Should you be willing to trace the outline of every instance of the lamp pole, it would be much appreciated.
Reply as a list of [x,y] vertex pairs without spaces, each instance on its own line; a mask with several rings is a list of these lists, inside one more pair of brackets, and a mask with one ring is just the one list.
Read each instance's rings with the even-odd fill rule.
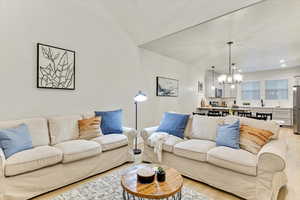
[[[137,95],[134,97],[135,109],[135,126],[137,132],[138,130],[138,102],[142,102],[147,100],[147,96],[141,91],[139,91]],[[133,150],[133,152],[136,156],[136,154],[140,154],[141,153],[141,149],[138,149],[137,144],[137,136],[136,134],[135,141],[135,146]]]
[[[133,152],[135,155],[142,153],[142,151],[141,150],[137,148],[137,135],[135,138],[135,143],[134,147]],[[135,130],[139,131],[138,130],[137,123],[137,112],[138,114],[137,109],[137,101],[134,102],[135,106]]]
[[[133,102],[135,103],[135,128],[138,132],[138,103],[137,101]],[[133,149],[133,153],[136,155],[141,153],[141,149],[138,149],[137,145],[138,141],[137,140],[137,135],[135,138],[135,148]]]

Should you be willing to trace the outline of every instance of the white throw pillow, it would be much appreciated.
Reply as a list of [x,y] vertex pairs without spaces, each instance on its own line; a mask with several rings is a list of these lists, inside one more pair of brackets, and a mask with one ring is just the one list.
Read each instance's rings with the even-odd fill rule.
[[217,133],[217,129],[218,125],[220,125],[224,123],[224,118],[222,117],[212,117],[195,115],[193,117],[192,125],[191,138],[194,139],[198,139],[215,141],[216,139]]
[[79,133],[78,120],[82,119],[81,115],[72,115],[68,116],[60,116],[50,117],[48,118],[49,128],[50,137],[51,141],[51,145],[53,145],[66,141],[77,139],[79,138]]

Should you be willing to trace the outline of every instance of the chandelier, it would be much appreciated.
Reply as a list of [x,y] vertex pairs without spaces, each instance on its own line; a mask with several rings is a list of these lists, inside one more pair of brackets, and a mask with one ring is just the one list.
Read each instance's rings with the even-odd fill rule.
[[234,65],[236,64],[232,63],[231,54],[231,47],[233,43],[232,41],[231,41],[227,43],[229,47],[229,70],[227,74],[223,74],[218,77],[218,81],[220,84],[227,85],[231,85],[232,90],[234,87],[235,89],[235,84],[238,84],[242,82],[243,78],[241,74],[236,72],[236,68],[237,69]]

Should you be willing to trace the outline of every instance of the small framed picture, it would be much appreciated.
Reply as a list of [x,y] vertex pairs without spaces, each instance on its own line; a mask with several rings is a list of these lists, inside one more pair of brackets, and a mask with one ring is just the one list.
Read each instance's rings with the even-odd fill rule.
[[175,79],[168,78],[162,77],[156,77],[156,94],[157,96],[170,97],[178,97],[179,85],[179,81]]
[[203,93],[203,82],[199,81],[198,82],[198,93]]
[[54,89],[75,90],[75,51],[70,50],[52,46],[44,44],[38,43],[37,46],[37,88]]

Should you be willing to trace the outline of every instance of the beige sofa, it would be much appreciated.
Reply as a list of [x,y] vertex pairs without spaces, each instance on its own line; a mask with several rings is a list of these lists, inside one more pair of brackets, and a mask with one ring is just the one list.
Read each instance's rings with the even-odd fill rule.
[[87,117],[94,116],[93,112],[78,115],[28,119],[9,121],[0,121],[0,128],[14,127],[22,123],[27,123],[32,139],[33,149],[27,150],[14,154],[6,160],[2,151],[0,148],[0,200],[24,200],[58,188],[75,182],[118,166],[129,161],[133,161],[132,150],[132,145],[136,132],[134,129],[123,127],[124,134],[114,134],[106,135],[89,140],[83,140],[79,138],[78,120]]
[[[162,160],[161,164],[173,167],[180,171],[183,175],[236,195],[249,200],[276,200],[281,187],[287,183],[287,179],[284,171],[286,166],[285,158],[287,149],[286,143],[278,139],[279,126],[274,121],[262,121],[245,118],[240,118],[240,123],[250,125],[254,127],[261,128],[272,131],[274,135],[271,141],[263,147],[257,155],[241,149],[237,150],[221,146],[217,147],[215,142],[216,136],[216,128],[218,124],[226,122],[231,122],[239,117],[230,116],[223,118],[218,118],[202,116],[192,116],[189,121],[185,133],[185,139],[181,139],[176,137],[170,137],[164,142],[163,147]],[[156,131],[157,127],[145,128],[142,132],[142,136],[145,142],[143,156],[143,161],[148,162],[158,163],[157,156],[153,151],[153,147],[148,139],[150,135]]]

